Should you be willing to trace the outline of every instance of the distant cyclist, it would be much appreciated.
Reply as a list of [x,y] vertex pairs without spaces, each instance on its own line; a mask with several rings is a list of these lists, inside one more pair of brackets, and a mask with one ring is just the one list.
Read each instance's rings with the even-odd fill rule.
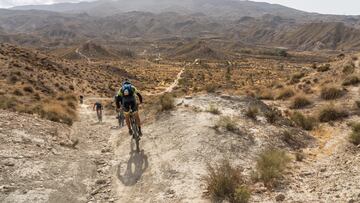
[[103,107],[101,103],[99,102],[95,102],[93,108],[94,112],[96,109],[97,115],[99,122],[102,122],[102,113]]
[[118,92],[116,99],[116,106],[118,110],[122,105],[123,111],[124,109],[126,123],[128,127],[129,131],[129,134],[132,135],[133,133],[130,123],[130,115],[131,111],[135,116],[135,120],[139,129],[139,133],[140,137],[142,134],[141,127],[141,123],[138,111],[138,106],[136,100],[136,96],[138,96],[141,104],[143,101],[141,94],[138,91],[136,87],[132,85],[130,81],[127,79],[123,82],[122,86]]
[[83,104],[83,100],[84,98],[81,94],[79,98],[80,98],[80,104]]

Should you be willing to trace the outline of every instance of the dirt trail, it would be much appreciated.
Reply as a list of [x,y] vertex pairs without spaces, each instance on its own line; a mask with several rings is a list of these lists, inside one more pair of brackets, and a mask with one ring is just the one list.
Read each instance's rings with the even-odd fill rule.
[[75,52],[83,58],[85,58],[86,59],[88,63],[92,63],[91,59],[82,53],[80,51],[78,47]]
[[185,68],[181,69],[174,81],[171,85],[170,85],[164,90],[160,92],[152,93],[145,93],[146,96],[152,96],[161,95],[167,93],[169,93],[173,91],[176,86],[177,88],[180,78],[181,80],[182,75],[185,70]]

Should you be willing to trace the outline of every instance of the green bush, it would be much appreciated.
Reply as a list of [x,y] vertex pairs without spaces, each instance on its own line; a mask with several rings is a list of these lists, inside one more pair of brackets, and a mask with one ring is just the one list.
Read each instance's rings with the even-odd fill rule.
[[226,199],[233,203],[247,203],[250,197],[250,193],[249,190],[245,184],[245,182],[240,170],[232,167],[228,161],[224,160],[221,164],[214,166],[208,165],[208,175],[204,178],[205,180],[208,194],[214,202],[220,202]]
[[352,126],[352,132],[349,137],[350,142],[354,144],[355,145],[360,145],[360,123],[358,123]]
[[343,118],[348,116],[348,114],[345,110],[341,110],[336,108],[332,106],[329,106],[322,109],[319,114],[318,119],[321,122],[326,122],[335,121]]
[[322,87],[321,94],[321,98],[325,100],[332,100],[340,98],[344,95],[344,91],[339,89],[335,87],[324,87],[323,89]]
[[287,166],[290,161],[290,159],[286,153],[284,151],[276,149],[266,149],[260,153],[258,158],[256,162],[256,170],[254,174],[255,174],[256,179],[262,181],[266,186],[270,186],[277,182],[283,175],[283,173]]

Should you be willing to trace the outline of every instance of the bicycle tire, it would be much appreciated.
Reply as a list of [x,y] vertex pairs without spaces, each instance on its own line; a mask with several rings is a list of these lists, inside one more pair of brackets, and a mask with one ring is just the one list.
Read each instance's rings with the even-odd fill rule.
[[131,116],[131,125],[133,132],[133,139],[135,140],[136,146],[136,151],[139,152],[140,150],[139,142],[140,140],[138,127],[136,123],[136,121],[132,115]]

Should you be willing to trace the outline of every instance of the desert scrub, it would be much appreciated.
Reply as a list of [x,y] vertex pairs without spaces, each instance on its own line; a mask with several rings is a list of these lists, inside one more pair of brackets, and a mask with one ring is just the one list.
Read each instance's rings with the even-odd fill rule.
[[174,104],[174,99],[172,95],[170,94],[165,94],[161,96],[160,99],[161,110],[164,111],[170,110],[174,109],[175,105]]
[[307,97],[303,96],[298,96],[294,98],[290,107],[293,109],[299,109],[304,108],[312,104],[312,103]]
[[253,175],[253,178],[258,181],[262,181],[267,187],[272,186],[281,178],[282,178],[284,172],[287,166],[290,161],[290,159],[287,154],[283,151],[278,149],[272,149],[268,148],[270,149],[266,149],[260,153],[256,161],[256,170]]
[[344,67],[342,71],[342,72],[347,75],[347,74],[351,74],[354,73],[355,69],[355,68],[353,64],[349,64],[345,66]]
[[256,120],[256,118],[259,113],[259,108],[255,106],[251,106],[246,110],[245,115],[249,118],[250,118],[254,120]]
[[360,123],[357,123],[353,125],[352,128],[352,132],[349,137],[349,141],[355,145],[360,145]]
[[308,117],[303,115],[302,113],[298,112],[294,112],[290,117],[291,119],[295,124],[303,129],[308,131],[313,130],[313,129],[316,124],[316,119],[312,117]]
[[340,98],[345,94],[344,91],[335,87],[325,87],[321,89],[321,98],[325,100],[334,100]]
[[17,105],[18,102],[16,98],[14,97],[9,97],[1,95],[0,98],[0,108],[3,109],[14,109]]
[[209,93],[214,93],[216,91],[217,87],[215,84],[208,84],[205,86],[205,90]]
[[344,118],[348,116],[348,112],[344,111],[346,110],[339,109],[333,106],[328,106],[319,111],[318,120],[321,122],[326,122],[335,121]]
[[276,99],[281,100],[285,100],[294,96],[295,94],[293,90],[288,88],[281,90],[276,98]]
[[356,108],[360,109],[360,101],[355,101],[355,104]]
[[33,93],[34,91],[33,87],[29,86],[25,86],[23,89],[24,91],[29,93]]
[[220,115],[221,113],[222,112],[218,109],[219,108],[214,105],[210,105],[207,110],[207,112],[211,113],[215,115]]
[[208,165],[207,170],[208,175],[204,177],[205,183],[206,183],[207,193],[211,198],[215,202],[222,202],[223,200],[227,200],[233,203],[245,203],[249,201],[251,194],[241,173],[241,170],[231,166],[228,160],[224,160],[219,164],[214,166]]
[[351,76],[346,77],[342,84],[343,85],[345,86],[356,85],[360,83],[360,80],[358,76],[353,75]]
[[261,91],[257,93],[256,98],[260,100],[274,100],[274,96],[272,90],[268,89],[264,90],[261,90]]
[[75,120],[77,116],[76,111],[68,106],[62,102],[56,101],[57,100],[53,100],[51,101],[46,101],[46,103],[40,104],[36,106],[32,109],[33,113],[35,113],[39,114],[42,118],[50,120],[54,122],[58,122],[63,123],[70,125],[72,125]]
[[317,68],[318,72],[325,72],[330,70],[330,64],[326,64],[324,65],[323,65]]
[[299,73],[297,73],[292,76],[290,80],[290,84],[295,84],[300,82],[300,79],[304,77],[305,75],[305,73],[301,72]]
[[280,111],[274,108],[267,110],[264,114],[264,115],[266,119],[269,123],[273,124],[282,116]]
[[228,116],[222,116],[217,122],[215,127],[218,128],[223,128],[227,130],[228,131],[232,132],[236,132],[238,130],[237,125],[235,119]]
[[25,94],[19,89],[15,89],[17,90],[14,90],[13,94],[17,96],[22,96]]

